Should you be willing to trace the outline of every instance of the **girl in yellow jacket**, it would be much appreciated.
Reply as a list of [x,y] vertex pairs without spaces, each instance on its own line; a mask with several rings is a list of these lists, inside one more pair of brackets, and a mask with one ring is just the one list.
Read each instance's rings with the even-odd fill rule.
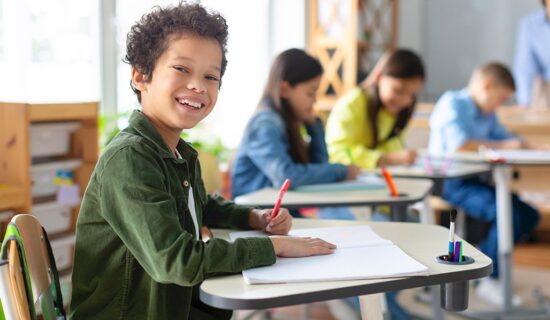
[[414,150],[406,150],[404,144],[404,130],[413,113],[417,95],[423,87],[425,75],[423,64],[420,58],[412,51],[400,49],[386,54],[382,57],[367,79],[356,88],[349,92],[338,100],[328,119],[326,131],[326,140],[331,162],[354,164],[364,169],[372,169],[382,165],[412,164],[417,156]]

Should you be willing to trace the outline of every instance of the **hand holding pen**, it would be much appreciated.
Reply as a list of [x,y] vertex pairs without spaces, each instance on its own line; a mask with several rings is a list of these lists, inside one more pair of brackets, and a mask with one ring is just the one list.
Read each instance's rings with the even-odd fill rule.
[[249,216],[249,224],[252,229],[264,231],[271,234],[276,235],[287,235],[291,228],[292,224],[292,217],[288,211],[288,210],[284,208],[280,208],[278,213],[275,218],[271,218],[272,213],[272,209],[253,209]]

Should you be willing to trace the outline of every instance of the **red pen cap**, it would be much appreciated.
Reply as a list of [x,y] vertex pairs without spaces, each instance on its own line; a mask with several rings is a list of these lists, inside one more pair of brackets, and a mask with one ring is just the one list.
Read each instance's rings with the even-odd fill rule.
[[283,184],[279,192],[282,193],[286,192],[288,189],[291,182],[290,179],[286,179]]

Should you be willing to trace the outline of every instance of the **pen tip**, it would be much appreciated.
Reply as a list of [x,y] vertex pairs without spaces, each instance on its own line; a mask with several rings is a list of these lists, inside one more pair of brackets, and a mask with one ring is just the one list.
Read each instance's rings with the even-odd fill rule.
[[457,215],[457,211],[456,209],[452,209],[450,213],[450,216],[451,222],[455,222],[456,220]]

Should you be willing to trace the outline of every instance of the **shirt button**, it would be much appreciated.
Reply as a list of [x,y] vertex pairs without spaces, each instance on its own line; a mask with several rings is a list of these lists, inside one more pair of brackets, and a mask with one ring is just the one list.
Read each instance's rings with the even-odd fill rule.
[[188,180],[185,180],[183,183],[184,187],[187,187],[185,188],[189,187],[189,183]]

